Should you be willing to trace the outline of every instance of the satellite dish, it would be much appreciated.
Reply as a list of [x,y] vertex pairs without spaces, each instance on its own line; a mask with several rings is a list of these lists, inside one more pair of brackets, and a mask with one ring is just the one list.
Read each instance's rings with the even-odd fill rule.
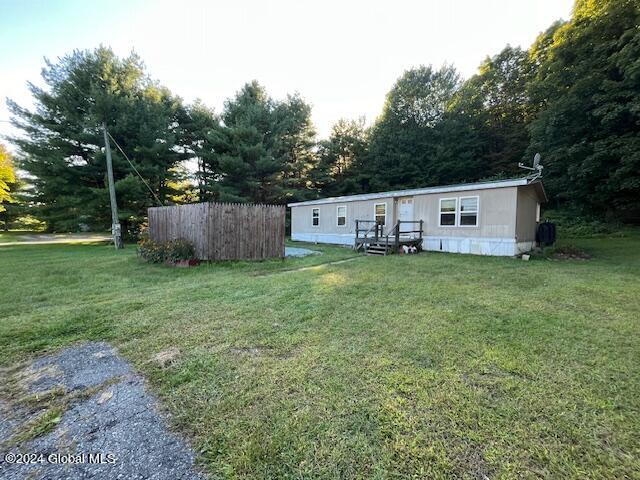
[[535,153],[533,161],[533,166],[531,167],[525,165],[521,163],[518,163],[518,166],[523,169],[527,170],[531,172],[525,177],[531,181],[536,180],[542,176],[543,165],[540,165],[541,157],[540,153]]

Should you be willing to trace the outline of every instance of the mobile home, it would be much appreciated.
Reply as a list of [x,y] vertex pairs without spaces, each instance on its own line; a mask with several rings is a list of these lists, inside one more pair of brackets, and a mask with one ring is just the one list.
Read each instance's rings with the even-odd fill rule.
[[[488,255],[511,256],[531,250],[535,245],[536,230],[540,214],[540,207],[547,199],[541,180],[519,179],[504,180],[335,197],[288,204],[291,209],[291,240],[356,246],[362,233],[375,228],[375,237],[398,233],[398,226],[405,236],[419,237],[422,248],[426,250]],[[401,225],[416,225],[405,234],[406,228]]]

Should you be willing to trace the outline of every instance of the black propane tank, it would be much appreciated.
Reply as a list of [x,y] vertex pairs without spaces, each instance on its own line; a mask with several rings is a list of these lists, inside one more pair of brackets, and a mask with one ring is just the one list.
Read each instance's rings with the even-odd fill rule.
[[539,224],[537,230],[536,236],[536,240],[540,246],[549,246],[554,244],[556,240],[556,225],[551,222],[546,221]]

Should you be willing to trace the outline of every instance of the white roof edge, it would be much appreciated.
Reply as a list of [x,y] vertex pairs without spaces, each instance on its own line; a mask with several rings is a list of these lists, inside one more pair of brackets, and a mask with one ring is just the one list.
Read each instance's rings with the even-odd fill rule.
[[425,194],[441,193],[498,188],[502,188],[526,185],[530,182],[527,178],[514,179],[453,185],[402,190],[374,193],[360,194],[336,197],[329,197],[321,199],[300,202],[296,202],[287,204],[288,207],[338,203],[353,201],[364,201],[376,199]]

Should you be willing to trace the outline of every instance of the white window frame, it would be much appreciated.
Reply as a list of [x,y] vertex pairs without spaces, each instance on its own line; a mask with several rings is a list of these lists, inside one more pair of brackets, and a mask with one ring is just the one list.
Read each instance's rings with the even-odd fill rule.
[[385,209],[384,218],[384,226],[388,225],[387,224],[387,210],[388,210],[386,202],[380,202],[374,204],[374,222],[377,222],[377,217],[378,215],[376,214],[377,206],[382,205],[384,205]]
[[[459,201],[458,197],[446,197],[439,199],[438,222],[438,226],[444,228],[452,228],[458,226],[458,209]],[[454,225],[442,225],[441,221],[443,213],[442,210],[442,202],[447,200],[451,200],[455,201],[454,212],[443,212],[448,215],[453,214],[454,216]]]
[[[457,226],[464,228],[478,228],[480,221],[480,201],[478,195],[471,196],[462,196],[458,198],[457,217]],[[462,225],[461,219],[462,215],[462,200],[470,198],[475,198],[477,207],[475,212],[476,216],[476,223],[473,225]],[[470,212],[464,212],[467,213],[472,213]]]
[[[344,228],[347,227],[347,206],[345,205],[337,205],[336,208],[336,226],[340,228]],[[341,208],[344,208],[344,217],[345,221],[344,225],[340,225],[339,222],[339,218],[341,217],[339,213]]]
[[[320,208],[314,207],[316,208],[312,208],[312,215],[311,220],[312,218],[312,227],[315,228],[319,228],[320,224]],[[318,221],[318,225],[314,225],[314,219],[316,218],[314,215],[315,211],[319,212],[318,213],[317,217]]]

